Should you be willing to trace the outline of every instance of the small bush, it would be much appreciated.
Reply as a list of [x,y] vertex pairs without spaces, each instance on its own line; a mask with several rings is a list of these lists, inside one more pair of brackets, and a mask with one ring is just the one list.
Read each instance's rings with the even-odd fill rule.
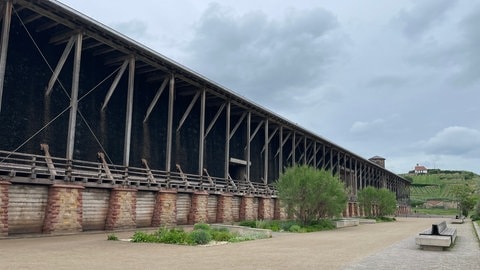
[[111,235],[110,233],[107,237],[107,240],[118,241],[119,240],[117,236],[116,235],[112,233]]
[[211,235],[208,231],[200,229],[201,230],[195,230],[190,233],[190,237],[191,237],[193,243],[202,245],[207,244],[212,240],[212,236]]
[[288,231],[293,232],[301,232],[301,230],[302,228],[298,225],[295,224],[291,226],[288,230]]
[[157,236],[153,234],[149,234],[145,232],[138,231],[134,233],[134,234],[131,241],[134,242],[141,242],[156,243],[160,242]]
[[202,223],[198,223],[194,225],[194,230],[200,230],[198,229],[206,230],[208,230],[206,231],[210,230],[210,226],[208,224]]
[[249,227],[254,228],[256,228],[256,221],[252,220],[248,221],[242,221],[238,224],[241,226]]
[[173,228],[175,229],[162,229],[158,231],[160,242],[170,244],[191,244],[192,242],[189,237],[189,234],[182,229],[177,229]]

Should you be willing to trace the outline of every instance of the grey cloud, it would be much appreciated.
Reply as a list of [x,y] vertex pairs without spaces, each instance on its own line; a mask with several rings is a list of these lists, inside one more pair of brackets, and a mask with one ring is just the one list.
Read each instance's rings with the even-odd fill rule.
[[447,13],[456,3],[456,1],[450,0],[429,0],[427,1],[415,1],[415,5],[412,9],[408,10],[403,9],[398,16],[397,20],[402,26],[403,33],[410,39],[415,39],[422,38],[428,31],[442,23]]
[[188,61],[190,66],[214,80],[263,104],[275,105],[279,102],[288,102],[322,96],[330,95],[322,90],[327,67],[333,63],[341,50],[345,38],[339,30],[336,17],[326,10],[315,8],[305,11],[290,9],[284,17],[272,19],[262,12],[251,12],[239,15],[229,8],[213,3],[204,13],[195,30],[193,39],[188,45],[190,56]]
[[480,154],[480,131],[478,130],[465,127],[453,126],[444,129],[431,138],[424,142],[422,146],[427,154],[442,155],[449,155],[470,156],[475,157]]
[[456,49],[461,52],[462,52],[460,60],[463,65],[459,67],[455,77],[455,82],[459,83],[462,86],[464,86],[479,82],[478,69],[480,62],[480,52],[478,49],[480,46],[480,34],[477,27],[480,25],[480,5],[477,5],[471,9],[472,11],[467,17],[463,19],[459,27],[462,31],[463,44]]
[[381,126],[385,123],[385,120],[381,118],[379,118],[369,122],[363,121],[358,121],[354,122],[350,129],[350,132],[355,133],[362,133],[378,129]]
[[382,75],[374,77],[367,82],[367,87],[382,88],[380,89],[387,88],[398,88],[405,87],[408,83],[408,79],[403,77],[404,76],[392,75]]
[[131,38],[136,39],[140,39],[144,40],[150,38],[150,37],[147,31],[148,27],[147,23],[144,23],[146,22],[139,20],[135,19],[130,21],[120,22],[113,24],[113,28],[114,28],[119,32]]

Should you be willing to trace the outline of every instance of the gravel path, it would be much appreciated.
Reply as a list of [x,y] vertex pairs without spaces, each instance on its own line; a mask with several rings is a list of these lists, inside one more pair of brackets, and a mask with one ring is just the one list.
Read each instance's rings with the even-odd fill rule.
[[[180,246],[160,244],[134,243],[106,240],[107,233],[85,233],[77,235],[31,238],[5,239],[0,240],[0,269],[165,269],[303,269],[398,269],[427,269],[432,263],[443,269],[480,269],[479,259],[479,246],[471,231],[472,224],[454,225],[459,227],[457,243],[452,249],[442,252],[423,251],[414,245],[414,237],[417,233],[429,227],[432,223],[443,219],[399,218],[397,222],[362,225],[333,231],[300,234],[286,233],[275,233],[273,238],[225,245],[205,247],[197,246]],[[134,232],[115,233],[121,238],[129,238]],[[414,259],[426,264],[413,264]]]

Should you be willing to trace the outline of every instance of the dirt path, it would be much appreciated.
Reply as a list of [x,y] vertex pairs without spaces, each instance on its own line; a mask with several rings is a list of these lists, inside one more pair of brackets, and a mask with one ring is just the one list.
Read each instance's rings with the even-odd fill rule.
[[[284,233],[276,233],[273,238],[225,245],[208,247],[134,243],[106,240],[107,233],[49,237],[12,239],[0,239],[0,269],[190,269],[323,269],[338,269],[376,253],[395,243],[418,233],[440,219],[399,218],[397,222],[362,225],[333,231],[300,234]],[[115,234],[121,238],[129,238],[134,232],[124,232]]]

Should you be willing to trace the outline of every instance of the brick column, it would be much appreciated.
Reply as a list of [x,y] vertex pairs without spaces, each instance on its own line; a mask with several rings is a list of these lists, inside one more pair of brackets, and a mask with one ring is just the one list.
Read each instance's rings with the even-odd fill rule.
[[348,217],[353,217],[355,215],[354,211],[355,207],[355,203],[351,202],[349,202],[348,205],[348,213],[349,213]]
[[161,226],[165,226],[172,227],[177,225],[176,217],[176,210],[177,190],[160,190],[157,194],[156,201],[153,213],[151,226],[157,227],[163,225]]
[[209,196],[208,192],[202,191],[204,192],[194,192],[192,195],[191,205],[189,214],[188,219],[188,223],[192,225],[196,223],[208,223],[208,213],[207,209],[208,205],[208,196]]
[[288,216],[284,207],[282,207],[281,203],[279,199],[280,198],[275,198],[274,201],[274,219],[277,220],[286,220]]
[[231,223],[233,222],[232,203],[233,195],[228,193],[223,193],[218,196],[217,203],[217,209],[216,222],[221,223]]
[[254,197],[251,195],[244,195],[241,200],[240,207],[239,219],[242,221],[245,220],[254,220],[255,218],[253,206],[253,201]]
[[136,198],[137,190],[128,188],[114,188],[111,192],[105,227],[105,230],[125,229],[130,228],[136,228]]
[[7,181],[3,181],[3,179],[0,179],[0,237],[3,236],[8,236],[8,215],[9,195],[9,186],[11,183]]
[[345,206],[344,210],[342,214],[343,217],[349,217],[349,202],[347,202],[347,204]]
[[262,220],[272,220],[274,217],[274,202],[272,198],[268,197],[261,197],[259,198],[258,209],[258,218]]
[[43,226],[43,233],[69,233],[82,231],[82,217],[83,211],[82,194],[84,186],[55,184],[49,187],[48,197]]

